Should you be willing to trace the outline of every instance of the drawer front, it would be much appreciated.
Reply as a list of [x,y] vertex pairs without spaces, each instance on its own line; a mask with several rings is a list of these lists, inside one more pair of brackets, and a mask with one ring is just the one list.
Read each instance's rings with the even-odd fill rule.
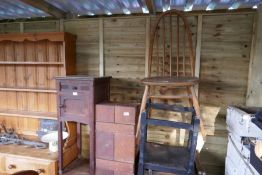
[[11,174],[19,171],[26,170],[32,170],[41,172],[40,175],[53,175],[54,173],[55,172],[51,172],[51,163],[37,161],[25,159],[20,158],[6,157],[5,165],[6,173],[10,173]]
[[97,131],[96,134],[96,157],[99,158],[103,159],[112,160],[114,159],[114,134],[109,132]]
[[92,86],[93,86],[92,82],[86,81],[76,81],[64,80],[66,81],[61,81],[60,84],[59,91],[64,92],[69,92],[73,91],[84,92],[90,91]]
[[119,134],[115,134],[114,137],[114,143],[115,141],[114,148],[114,160],[122,162],[133,163],[135,162],[135,136],[133,135]]
[[100,104],[96,105],[96,121],[99,122],[105,122],[114,123],[115,119],[115,107],[114,105],[104,104]]
[[115,123],[128,124],[130,124],[135,125],[136,121],[136,111],[137,113],[136,107],[119,106],[116,106],[115,109]]
[[[112,175],[112,172],[114,172],[114,175],[134,175],[134,164],[129,163],[125,163],[116,161],[106,160],[100,159],[96,159],[96,169],[98,169],[98,172],[97,170],[96,175]],[[108,172],[108,174],[105,173]]]
[[136,151],[135,143],[135,139],[134,126],[130,125],[118,124],[106,123],[96,122],[96,157],[102,159],[110,160],[114,160],[119,162],[134,163],[135,161],[135,149]]

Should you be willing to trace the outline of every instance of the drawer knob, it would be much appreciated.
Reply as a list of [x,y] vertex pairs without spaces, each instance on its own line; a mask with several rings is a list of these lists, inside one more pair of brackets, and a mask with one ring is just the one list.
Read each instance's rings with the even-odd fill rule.
[[36,170],[38,174],[45,173],[45,170],[43,169],[38,169]]
[[14,165],[10,164],[9,166],[8,164],[8,169],[15,169],[17,167]]

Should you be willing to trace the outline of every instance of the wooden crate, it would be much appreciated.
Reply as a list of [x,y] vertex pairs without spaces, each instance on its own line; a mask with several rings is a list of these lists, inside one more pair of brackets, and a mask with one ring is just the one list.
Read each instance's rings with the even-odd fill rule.
[[135,170],[135,158],[137,153],[135,136],[137,120],[139,110],[138,105],[123,105],[117,104],[110,103],[106,104],[100,104],[96,105],[96,175],[109,175],[134,174]]

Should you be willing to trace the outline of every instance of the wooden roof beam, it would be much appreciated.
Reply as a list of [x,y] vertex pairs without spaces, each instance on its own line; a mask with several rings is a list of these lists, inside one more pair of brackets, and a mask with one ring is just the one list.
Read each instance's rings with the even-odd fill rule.
[[146,3],[147,9],[148,9],[150,14],[156,14],[156,8],[153,0],[145,0],[145,5]]
[[43,0],[19,0],[22,2],[33,7],[43,11],[57,18],[66,18],[67,14],[62,10]]

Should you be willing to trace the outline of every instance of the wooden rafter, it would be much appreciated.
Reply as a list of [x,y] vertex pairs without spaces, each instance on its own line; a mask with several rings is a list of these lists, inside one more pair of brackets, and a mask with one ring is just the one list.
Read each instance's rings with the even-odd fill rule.
[[20,0],[20,1],[33,7],[41,10],[57,18],[65,18],[67,13],[62,10],[58,8],[43,0]]
[[148,9],[150,14],[156,14],[156,10],[155,5],[153,0],[145,0],[145,5],[146,3],[147,9]]

